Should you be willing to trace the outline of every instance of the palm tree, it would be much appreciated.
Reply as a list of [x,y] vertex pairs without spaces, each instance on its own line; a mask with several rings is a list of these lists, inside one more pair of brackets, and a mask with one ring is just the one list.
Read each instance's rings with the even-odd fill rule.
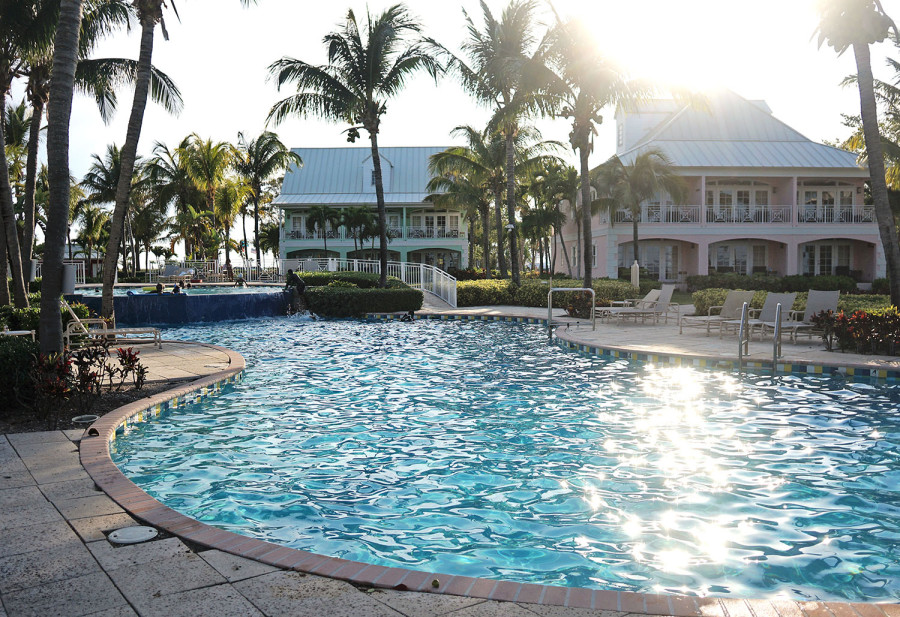
[[[543,200],[554,208],[555,212],[553,218],[554,240],[559,239],[566,264],[567,271],[570,277],[574,275],[562,231],[568,216],[561,210],[561,203],[564,199],[570,204],[579,232],[582,219],[576,215],[575,208],[578,193],[580,189],[580,179],[577,171],[573,166],[562,164],[548,164],[543,171]],[[555,269],[556,251],[554,245],[552,268]]]
[[463,85],[480,101],[495,110],[489,126],[504,135],[506,148],[506,190],[512,276],[514,283],[520,283],[516,223],[515,141],[523,117],[536,113],[546,113],[552,108],[553,99],[546,94],[552,75],[544,63],[545,41],[538,41],[535,32],[535,15],[538,5],[537,0],[513,0],[497,20],[482,0],[484,27],[481,31],[464,10],[464,14],[467,24],[468,38],[462,46],[471,59],[471,66],[437,43],[430,42],[448,58],[448,69],[456,73]]
[[[238,134],[238,146],[233,152],[233,169],[243,180],[249,191],[247,198],[253,204],[254,228],[254,243],[256,254],[260,256],[260,202],[263,195],[264,185],[277,175],[284,172],[292,165],[298,168],[303,164],[301,157],[287,148],[273,132],[265,131],[255,138],[248,141],[242,132]],[[248,251],[246,233],[244,233],[245,251]]]
[[[437,171],[449,157],[441,155],[453,154],[451,150],[462,150],[457,147],[432,156],[429,162],[429,171],[433,176],[425,187],[429,193],[424,200],[434,203],[436,207],[462,209],[468,221],[474,221],[480,217],[482,224],[482,232],[481,237],[486,277],[490,279],[490,208],[493,195],[482,177],[476,172],[469,174],[458,171]],[[470,236],[470,257],[472,252],[474,237]],[[470,231],[474,228],[470,224]]]
[[174,233],[176,238],[183,240],[186,246],[189,245],[200,251],[202,257],[205,258],[205,248],[203,244],[203,238],[207,231],[211,228],[210,221],[213,215],[212,212],[196,209],[189,204],[184,210],[176,212],[170,224],[170,230]]
[[381,163],[378,148],[378,136],[382,116],[386,111],[386,102],[399,94],[408,79],[417,71],[425,70],[435,78],[441,67],[421,42],[408,43],[406,39],[419,33],[422,26],[411,17],[403,5],[394,5],[374,19],[368,13],[365,33],[361,32],[353,11],[349,11],[342,30],[326,35],[324,42],[328,49],[328,64],[317,66],[291,58],[283,58],[270,66],[269,71],[280,89],[286,83],[296,83],[297,93],[275,104],[269,114],[269,120],[279,123],[289,115],[314,116],[337,122],[349,122],[348,140],[352,142],[358,137],[360,128],[365,129],[370,138],[380,234],[381,288],[387,285],[388,239]]
[[[666,192],[676,204],[684,204],[686,197],[686,185],[684,179],[675,173],[671,161],[664,152],[656,148],[650,148],[637,155],[632,163],[626,165],[615,155],[596,170],[596,183],[599,195],[612,207],[624,207],[631,212],[633,223],[633,239],[634,259],[639,260],[638,229],[642,203]],[[591,257],[590,248],[584,253],[589,260]]]
[[892,304],[900,307],[900,247],[896,225],[890,206],[885,178],[884,159],[878,122],[877,106],[874,91],[874,79],[871,68],[870,45],[883,41],[889,36],[891,30],[897,33],[896,25],[885,13],[879,0],[820,0],[818,6],[820,22],[817,30],[819,47],[825,41],[840,55],[852,48],[857,68],[857,83],[860,96],[862,122],[870,177],[871,189],[879,232],[885,254]]
[[224,246],[226,258],[225,265],[228,278],[232,280],[232,266],[230,258],[232,243],[230,233],[243,204],[250,192],[250,188],[237,178],[227,178],[222,184],[220,190],[216,193],[215,217],[224,232],[225,238]]
[[354,253],[362,248],[362,240],[365,229],[373,226],[374,222],[374,218],[370,210],[365,206],[349,207],[340,212],[340,223],[354,239]]
[[322,233],[325,253],[327,258],[327,225],[335,226],[339,224],[340,220],[340,213],[335,209],[329,206],[323,205],[312,205],[309,211],[308,220],[314,230],[319,229]]
[[[195,133],[190,136],[188,145],[182,154],[188,174],[195,184],[205,195],[205,209],[216,214],[216,194],[219,187],[224,181],[226,172],[231,165],[233,148],[225,142],[214,142],[210,139],[203,140]],[[216,226],[214,217],[213,226]]]
[[94,276],[93,263],[94,247],[99,244],[104,233],[105,228],[109,222],[109,214],[96,205],[86,201],[81,209],[79,218],[81,225],[81,230],[78,235],[78,240],[82,247],[86,249],[87,261],[87,276]]
[[[280,249],[280,224],[277,221],[263,224],[261,231],[260,246],[264,252],[271,252],[277,259]],[[260,263],[261,261],[261,253],[260,255]]]
[[[596,125],[602,122],[601,110],[606,106],[629,100],[637,95],[636,88],[628,84],[625,74],[600,53],[591,35],[578,19],[565,22],[559,21],[553,31],[551,51],[557,75],[555,90],[559,92],[560,116],[572,120],[572,129],[568,137],[574,152],[579,154],[580,174],[580,195],[583,205],[591,202],[590,173],[588,158],[593,149],[593,138],[596,133]],[[592,279],[591,208],[582,208],[581,234],[582,240],[583,287],[590,288]]]
[[140,207],[135,208],[132,217],[132,231],[135,241],[141,245],[145,253],[145,270],[149,270],[149,257],[153,243],[163,236],[170,226],[169,218],[156,202],[149,200],[144,200]]
[[[21,0],[0,4],[0,115],[6,111],[6,97],[12,82],[24,69],[26,56],[48,48],[51,44],[56,16],[54,3],[35,0]],[[9,167],[6,157],[6,142],[5,131],[0,130],[0,217],[3,223],[3,239],[0,243],[0,252],[5,263],[8,259],[11,266],[13,296],[16,307],[28,307],[28,300],[9,176]],[[5,276],[0,285],[0,301],[9,302],[9,291]],[[77,44],[77,29],[74,37]]]
[[[137,148],[151,83],[151,67],[155,26],[160,23],[164,38],[168,38],[163,17],[163,8],[166,0],[133,0],[141,27],[141,39],[139,57],[136,71],[135,92],[124,144],[122,148],[122,169],[117,188],[108,252],[104,261],[103,284],[101,311],[104,317],[114,318],[113,289],[117,257],[116,253],[122,231],[122,226],[129,203],[132,175],[137,153]],[[244,6],[248,6],[254,0],[240,0]]]
[[[153,149],[154,156],[147,162],[146,173],[154,199],[164,207],[173,206],[175,213],[184,213],[190,205],[203,202],[203,195],[189,175],[185,154],[190,142],[190,138],[186,136],[175,149],[170,149],[164,144],[156,142]],[[189,257],[194,253],[190,240],[186,240],[185,249],[185,255]]]

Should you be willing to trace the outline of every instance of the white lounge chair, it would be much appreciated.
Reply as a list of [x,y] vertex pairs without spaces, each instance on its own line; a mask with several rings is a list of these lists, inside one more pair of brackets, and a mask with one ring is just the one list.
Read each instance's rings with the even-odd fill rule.
[[[776,313],[778,303],[782,305],[781,320],[783,324],[787,320],[797,293],[770,293],[767,294],[763,307],[756,318],[748,319],[748,325],[749,329],[748,336],[752,338],[752,333],[757,329],[761,334],[763,325],[768,323],[773,324],[776,322]],[[736,320],[727,320],[720,322],[720,339],[726,330],[733,328],[738,331],[742,320],[738,319]]]
[[[804,331],[811,337],[816,326],[812,322],[813,316],[824,311],[836,312],[839,299],[840,291],[827,291],[809,290],[806,307],[800,319],[782,323],[782,332],[790,331],[790,340],[795,342],[799,332]],[[762,324],[763,333],[771,329],[774,333],[775,323],[774,322]],[[793,312],[794,317],[799,316],[799,311]]]
[[650,305],[658,300],[662,289],[653,289],[648,292],[644,298],[635,298],[616,301],[612,301],[610,305],[614,306],[644,308]]
[[707,315],[679,316],[679,334],[683,334],[684,327],[704,327],[708,337],[713,323],[717,325],[724,321],[740,319],[744,302],[748,303],[752,301],[755,291],[748,291],[730,290],[723,304],[709,307]]
[[668,285],[663,285],[657,300],[649,303],[645,306],[641,307],[616,307],[601,309],[602,316],[609,318],[614,317],[618,320],[622,320],[630,318],[640,318],[642,322],[651,317],[657,324],[660,317],[664,317],[666,323],[670,312],[677,312],[678,307],[670,302],[675,288],[674,284]]
[[70,348],[75,343],[86,340],[106,339],[114,344],[125,343],[131,343],[152,342],[156,347],[161,349],[161,334],[159,329],[148,327],[126,328],[116,328],[114,323],[110,325],[106,319],[98,318],[80,319],[74,312],[66,301],[61,299],[61,304],[69,313],[72,319],[67,325],[63,335],[65,345]]

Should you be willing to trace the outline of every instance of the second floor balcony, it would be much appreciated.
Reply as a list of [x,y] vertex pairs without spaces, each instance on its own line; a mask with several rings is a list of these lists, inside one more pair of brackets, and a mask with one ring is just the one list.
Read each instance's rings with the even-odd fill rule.
[[[668,205],[647,205],[642,207],[636,218],[638,223],[681,224],[691,224],[705,226],[712,226],[718,224],[752,224],[799,225],[823,223],[830,224],[875,224],[874,206],[864,205],[837,206],[833,205],[818,206],[814,205],[762,205],[710,206],[688,205],[684,206]],[[629,210],[620,209],[613,214],[615,224],[635,222],[635,213]],[[601,215],[601,222],[609,223],[609,215],[605,213]]]
[[[416,240],[437,239],[466,239],[466,231],[455,227],[445,226],[408,226],[404,227],[388,227],[388,236],[391,240],[400,239]],[[346,240],[351,241],[360,239],[358,232],[353,231],[342,228],[331,230],[282,230],[282,240]]]

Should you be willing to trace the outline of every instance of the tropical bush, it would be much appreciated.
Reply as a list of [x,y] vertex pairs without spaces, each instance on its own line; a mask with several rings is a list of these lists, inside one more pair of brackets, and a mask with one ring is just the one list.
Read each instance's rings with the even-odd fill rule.
[[[457,303],[459,307],[472,306],[507,305],[538,307],[547,307],[547,294],[551,288],[548,283],[530,280],[517,287],[508,279],[493,280],[464,281],[457,284]],[[608,306],[613,301],[630,298],[635,295],[634,289],[628,282],[610,279],[596,279],[592,283],[598,306]],[[568,308],[578,296],[578,292],[559,292],[553,294],[553,303],[555,308]],[[563,287],[580,288],[582,284],[581,280],[554,278],[553,287]]]
[[778,292],[802,292],[810,289],[823,290],[837,290],[847,294],[857,291],[856,281],[848,276],[832,276],[828,275],[816,276],[794,275],[781,277],[762,275],[743,275],[731,273],[719,273],[715,274],[687,276],[688,291],[694,291],[713,288],[722,289],[748,289]]
[[823,332],[822,337],[828,351],[837,348],[843,351],[867,354],[900,355],[900,311],[892,306],[887,308],[870,311],[859,310],[851,312],[840,311],[836,313],[829,311],[820,313],[813,317],[813,321]]
[[[320,286],[324,286],[336,281],[351,283],[362,289],[377,288],[380,281],[379,275],[375,273],[357,272],[341,272],[312,271],[308,272],[297,272],[298,276],[306,283],[307,287]],[[388,288],[400,288],[407,286],[395,277],[388,276]]]
[[332,317],[361,317],[369,313],[386,313],[416,311],[422,308],[423,292],[404,286],[384,289],[376,288],[365,289],[339,286],[319,286],[306,289],[305,296],[308,309],[316,315]]
[[885,309],[891,306],[889,295],[857,294],[841,294],[838,304],[838,311],[851,312],[859,310],[870,311]]
[[33,383],[30,377],[33,361],[39,350],[38,344],[27,338],[15,336],[0,336],[0,395],[5,403],[0,406],[0,410],[10,411],[17,407],[26,407],[34,397],[34,390]]
[[[40,311],[40,294],[29,294],[30,308],[16,308],[11,305],[0,306],[0,330],[5,326],[11,330],[33,330],[37,333],[39,329]],[[81,319],[90,318],[90,310],[86,305],[79,303],[71,303],[70,305],[74,313]],[[62,307],[61,314],[64,328],[72,319],[71,315]]]
[[890,284],[888,278],[876,278],[872,283],[872,290],[871,290],[873,294],[890,295]]
[[[729,291],[729,289],[705,289],[692,293],[692,299],[695,309],[695,315],[709,315],[708,311],[710,307],[723,305]],[[768,292],[764,291],[756,291],[750,304],[751,308],[760,309],[763,305]]]

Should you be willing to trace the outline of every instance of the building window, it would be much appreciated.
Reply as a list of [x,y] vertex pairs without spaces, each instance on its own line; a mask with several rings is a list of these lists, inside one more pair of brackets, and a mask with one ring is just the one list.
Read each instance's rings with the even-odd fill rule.
[[714,204],[714,192],[711,190],[707,190],[706,193],[706,205],[709,206],[713,206]]
[[591,249],[592,247],[592,267],[596,268],[597,264],[597,249],[596,244],[592,244]]
[[833,273],[832,256],[832,245],[822,245],[818,247],[819,251],[818,260],[818,273],[829,275]]
[[749,206],[750,204],[750,190],[737,190],[736,193],[736,205]]
[[755,204],[765,206],[769,204],[768,195],[769,197],[768,190],[756,190],[755,193]]
[[617,127],[617,145],[620,147],[624,145],[624,123],[620,122]]
[[853,204],[853,190],[839,190],[839,204],[842,206],[849,206]]
[[765,245],[753,245],[752,267],[754,273],[760,272],[764,273],[767,269],[767,253]]
[[578,267],[578,253],[577,246],[573,246],[572,249],[572,266],[574,267]]
[[371,186],[375,186],[376,182],[376,178],[375,171],[374,168],[371,172],[371,180],[370,184]]

